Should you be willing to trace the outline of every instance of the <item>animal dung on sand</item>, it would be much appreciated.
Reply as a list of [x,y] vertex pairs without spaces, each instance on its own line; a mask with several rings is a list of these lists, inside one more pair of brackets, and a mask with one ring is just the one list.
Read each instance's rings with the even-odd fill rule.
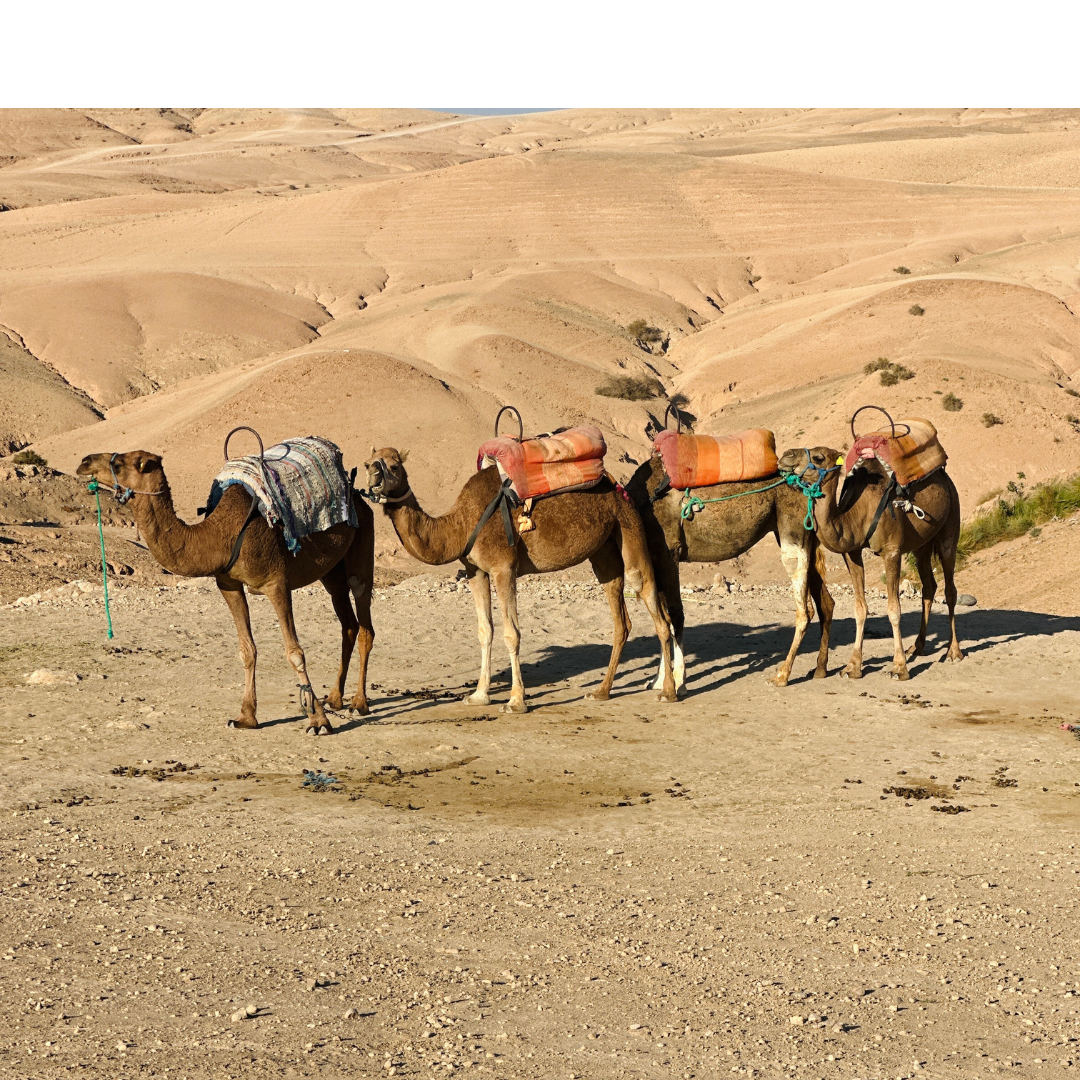
[[654,439],[654,449],[660,456],[671,487],[680,490],[723,483],[755,480],[774,475],[778,465],[774,433],[766,429],[750,429],[731,436],[692,435],[668,430],[661,431]]
[[482,468],[485,458],[494,459],[503,480],[509,479],[516,495],[522,500],[567,490],[587,488],[596,484],[605,475],[604,458],[607,447],[601,431],[596,426],[584,426],[522,440],[506,437],[496,437],[485,442],[479,449],[477,468]]

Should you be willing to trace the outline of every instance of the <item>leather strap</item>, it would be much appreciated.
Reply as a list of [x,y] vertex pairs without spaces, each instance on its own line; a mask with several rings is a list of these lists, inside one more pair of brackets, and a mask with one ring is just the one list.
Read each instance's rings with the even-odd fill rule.
[[234,543],[228,563],[226,565],[220,573],[228,573],[237,561],[241,552],[243,541],[247,528],[259,514],[258,506],[258,502],[253,496],[248,514]]
[[515,542],[512,520],[510,514],[510,507],[516,502],[516,497],[511,489],[511,481],[508,477],[503,483],[495,496],[485,509],[479,521],[469,537],[460,558],[464,559],[469,555],[481,531],[498,508],[502,506],[503,522],[506,533],[508,546],[514,546]]
[[862,546],[868,545],[897,487],[895,476],[890,476],[889,482],[878,506]]

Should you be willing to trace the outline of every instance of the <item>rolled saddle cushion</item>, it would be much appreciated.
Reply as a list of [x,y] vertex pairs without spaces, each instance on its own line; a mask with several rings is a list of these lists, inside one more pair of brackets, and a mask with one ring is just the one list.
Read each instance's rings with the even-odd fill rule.
[[664,430],[654,438],[655,451],[659,454],[672,487],[678,489],[705,487],[720,483],[755,480],[773,475],[778,470],[774,433],[766,429],[751,429],[732,436],[712,436],[683,434]]
[[498,437],[487,441],[479,449],[477,468],[481,468],[485,458],[494,459],[502,476],[510,479],[514,491],[521,500],[595,485],[604,475],[605,440],[599,429],[593,425],[568,429],[556,434],[540,436],[519,441],[506,437]]
[[894,474],[899,484],[905,486],[928,475],[947,463],[947,455],[939,441],[936,429],[929,420],[915,418],[896,422],[896,430],[908,432],[894,437],[889,429],[872,432],[857,438],[847,456],[844,470],[849,473],[862,461],[875,457]]

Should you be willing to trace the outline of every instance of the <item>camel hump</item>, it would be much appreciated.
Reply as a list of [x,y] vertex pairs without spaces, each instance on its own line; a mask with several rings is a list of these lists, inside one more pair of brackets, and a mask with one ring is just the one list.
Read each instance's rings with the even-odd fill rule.
[[487,441],[479,449],[477,468],[481,468],[485,457],[494,460],[503,479],[509,479],[516,495],[522,500],[569,490],[591,487],[603,479],[606,444],[599,427],[584,426],[522,440],[506,437],[497,437]]
[[895,476],[902,487],[923,478],[946,464],[947,455],[939,440],[937,430],[931,421],[919,417],[895,421],[895,436],[892,428],[871,432],[856,438],[845,460],[845,471],[849,473],[863,461],[876,459]]
[[680,490],[723,483],[756,480],[776,474],[778,464],[774,433],[768,429],[754,428],[729,436],[692,435],[665,430],[657,434],[654,443],[672,487]]

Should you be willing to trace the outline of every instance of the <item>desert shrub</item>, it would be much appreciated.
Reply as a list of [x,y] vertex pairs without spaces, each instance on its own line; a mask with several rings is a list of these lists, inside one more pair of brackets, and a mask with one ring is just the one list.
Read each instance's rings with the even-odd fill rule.
[[864,374],[870,374],[880,371],[880,381],[882,386],[892,386],[901,381],[906,381],[915,377],[915,373],[901,364],[890,361],[884,357],[880,357],[864,365]]
[[635,401],[652,399],[663,395],[664,389],[661,381],[652,376],[612,375],[606,383],[595,388],[595,393],[600,396]]
[[645,320],[639,318],[630,323],[627,327],[627,331],[637,344],[648,351],[650,345],[663,342],[666,336],[662,329],[649,325]]
[[894,272],[901,275],[908,275],[911,273],[910,269],[905,266],[899,266],[894,268]]
[[1070,387],[1063,387],[1065,393],[1071,396],[1076,397],[1080,397],[1080,392]]
[[891,365],[891,361],[884,357],[878,357],[876,360],[868,362],[864,367],[864,374],[871,374],[875,372],[889,368]]
[[47,460],[36,452],[32,450],[24,450],[17,453],[13,456],[13,462],[17,464],[47,466]]
[[1075,424],[1080,423],[1080,418],[1075,415],[1070,413],[1071,414],[1066,414],[1065,418],[1068,423]]
[[954,412],[960,411],[963,407],[963,400],[950,391],[942,397],[942,406],[945,411]]
[[1041,483],[1028,492],[1023,483],[1023,474],[1018,474],[1018,481],[1011,481],[1006,487],[1015,497],[1012,501],[998,500],[994,507],[980,514],[962,526],[958,547],[958,555],[962,559],[1002,541],[1017,538],[1054,519],[1068,516],[1080,509],[1080,474],[1064,480]]
[[1001,425],[1005,422],[999,417],[991,412],[983,413],[982,420],[983,425],[988,428],[999,425]]
[[913,316],[921,316],[925,314],[925,309],[918,304],[914,304],[908,309],[908,313]]

